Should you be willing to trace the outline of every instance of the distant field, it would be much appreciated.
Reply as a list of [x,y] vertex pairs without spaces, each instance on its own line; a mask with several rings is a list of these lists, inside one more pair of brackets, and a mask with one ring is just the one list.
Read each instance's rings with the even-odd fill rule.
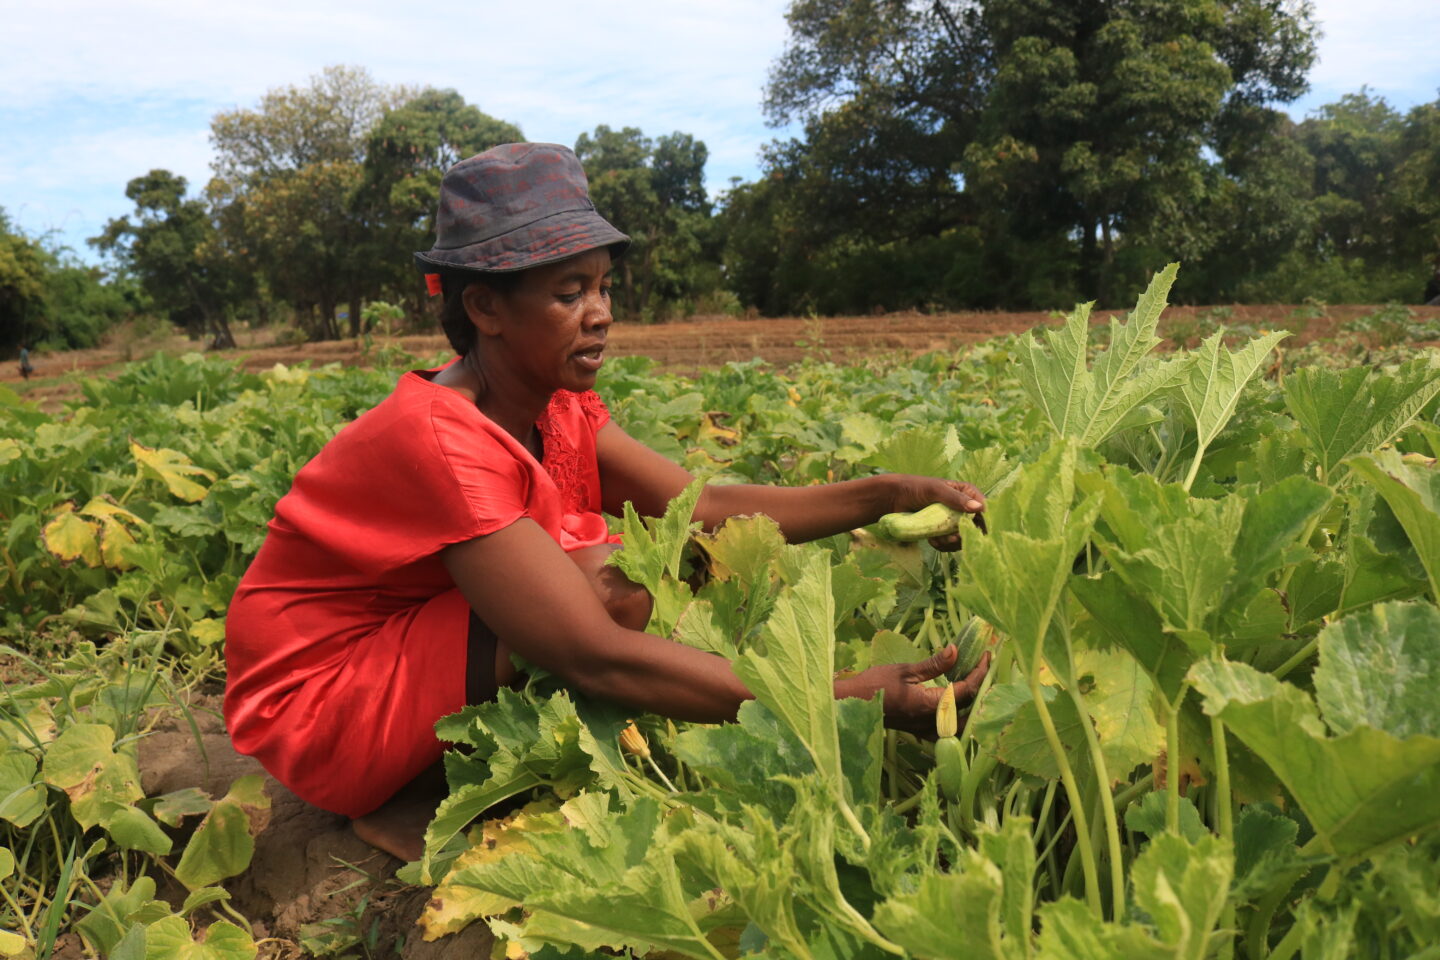
[[[915,354],[983,340],[1055,322],[1048,312],[976,312],[929,314],[911,312],[866,316],[743,319],[711,316],[653,325],[619,322],[611,329],[609,351],[613,356],[642,355],[655,359],[667,372],[692,373],[727,362],[759,357],[780,367],[810,356],[850,363],[876,354]],[[1257,329],[1289,329],[1296,334],[1289,346],[1332,337],[1346,324],[1380,309],[1372,305],[1328,306],[1324,316],[1303,320],[1307,308],[1290,305],[1170,307],[1162,321],[1161,334],[1192,339],[1219,324]],[[122,343],[111,343],[96,349],[38,355],[34,378],[26,385],[13,362],[0,366],[0,381],[42,404],[55,403],[75,394],[74,373],[93,374],[159,350],[178,354],[197,349],[199,342],[176,336],[164,340],[131,345],[129,358]],[[365,343],[353,339],[275,346],[277,327],[239,332],[245,369],[267,369],[277,363],[292,365],[303,361],[368,365]],[[373,352],[388,344],[424,358],[448,349],[444,336],[437,332],[405,335],[387,341],[376,337],[368,349]],[[1413,307],[1414,321],[1429,326],[1440,324],[1440,307]],[[1106,322],[1112,312],[1099,311],[1094,322]]]

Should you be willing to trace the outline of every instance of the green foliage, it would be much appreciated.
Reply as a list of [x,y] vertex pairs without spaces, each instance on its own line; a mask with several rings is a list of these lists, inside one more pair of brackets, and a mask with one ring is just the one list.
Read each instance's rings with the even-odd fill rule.
[[13,357],[21,346],[56,350],[93,347],[108,328],[136,309],[138,302],[137,292],[124,276],[108,277],[102,269],[79,263],[66,248],[56,248],[44,238],[32,238],[13,226],[4,210],[0,208],[0,356]]
[[[656,595],[656,630],[729,659],[754,694],[731,724],[686,724],[570,694],[544,674],[437,724],[451,788],[406,879],[435,885],[422,925],[432,939],[484,921],[511,950],[676,956],[1181,957],[1319,950],[1335,956],[1375,956],[1380,942],[1415,952],[1434,940],[1440,727],[1434,696],[1440,616],[1428,590],[1437,567],[1435,377],[1429,355],[1371,372],[1310,348],[1285,353],[1262,378],[1274,337],[1228,342],[1221,334],[1157,362],[1152,356],[1168,270],[1099,347],[1083,324],[910,360],[799,364],[783,374],[749,362],[682,379],[635,358],[607,364],[600,388],[620,424],[710,480],[809,484],[894,470],[967,478],[987,491],[987,535],[968,530],[960,554],[880,541],[864,530],[815,544],[789,545],[769,517],[734,518],[705,535],[693,530],[694,484],[659,519],[626,512],[616,566]],[[173,697],[172,679],[216,673],[227,601],[292,475],[338,428],[392,389],[395,371],[275,369],[260,375],[199,355],[134,364],[55,416],[0,396],[0,586],[8,634],[32,650],[4,661],[27,680],[0,688],[0,875],[0,927],[39,953],[60,929],[77,929],[95,955],[250,956],[256,945],[215,918],[269,811],[255,781],[239,781],[220,799],[192,789],[157,797],[142,792],[134,745]],[[929,739],[884,728],[881,701],[833,699],[835,676],[919,659],[951,641],[992,654],[991,674],[967,721],[946,748],[945,790]],[[303,933],[307,950],[344,950],[357,941],[346,917]],[[157,869],[190,891],[179,904],[157,899]],[[104,646],[37,633],[49,624],[69,626]],[[622,747],[632,722],[650,756]],[[1151,370],[1178,370],[1157,388]]]
[[90,242],[102,252],[110,254],[136,276],[152,304],[174,324],[207,334],[216,346],[235,346],[226,317],[250,290],[246,278],[237,271],[237,264],[222,255],[216,228],[206,201],[200,198],[186,198],[187,180],[166,170],[157,169],[128,182],[125,195],[136,204],[133,222],[129,216],[110,220],[101,233]]

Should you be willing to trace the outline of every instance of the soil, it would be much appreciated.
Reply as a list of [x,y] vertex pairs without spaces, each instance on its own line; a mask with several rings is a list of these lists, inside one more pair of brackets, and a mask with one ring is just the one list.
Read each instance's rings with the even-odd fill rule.
[[[616,323],[609,333],[608,353],[613,356],[644,355],[657,361],[662,370],[687,374],[728,362],[760,358],[780,368],[809,357],[845,363],[884,354],[912,355],[950,348],[1057,322],[1046,312],[996,312],[934,313],[903,312],[870,316],[747,319],[705,315],[663,324]],[[125,362],[161,350],[175,354],[201,349],[202,343],[177,336],[137,342],[121,333],[101,348],[35,356],[33,379],[24,382],[15,363],[0,364],[0,381],[50,411],[59,411],[64,401],[78,395],[77,379],[114,372]],[[248,371],[266,370],[278,363],[365,365],[371,352],[395,345],[418,357],[432,357],[449,349],[439,331],[373,339],[368,350],[362,341],[353,339],[307,343],[275,343],[284,330],[262,328],[237,332],[237,356]],[[1171,306],[1160,324],[1162,335],[1197,329],[1201,321],[1298,331],[1290,346],[1333,336],[1343,323],[1379,309],[1368,305],[1328,306],[1325,316],[1304,322],[1293,319],[1298,307],[1291,305],[1228,305],[1223,307]],[[1440,321],[1440,307],[1414,307],[1419,320]],[[1111,313],[1098,310],[1094,322],[1106,322]]]
[[[307,955],[298,947],[304,926],[344,917],[370,943],[369,952],[357,949],[355,956],[400,957],[410,960],[473,960],[489,956],[492,939],[483,922],[431,944],[424,942],[416,922],[430,897],[430,889],[410,886],[393,879],[402,862],[365,844],[352,833],[347,818],[311,807],[266,774],[266,791],[271,803],[269,819],[257,836],[250,869],[225,884],[235,911],[249,920],[264,949],[261,956],[276,960]],[[236,754],[224,729],[218,692],[199,695],[188,705],[199,735],[183,717],[170,718],[139,743],[142,788],[151,796],[197,785],[214,797],[222,797],[238,777],[265,773],[256,760]],[[162,891],[180,903],[184,890]]]

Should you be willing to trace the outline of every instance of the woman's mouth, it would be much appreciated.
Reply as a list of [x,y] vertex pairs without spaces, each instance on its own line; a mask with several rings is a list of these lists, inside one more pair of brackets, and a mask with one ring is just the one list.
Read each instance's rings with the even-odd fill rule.
[[572,357],[581,368],[589,372],[594,372],[599,370],[603,363],[604,345],[599,345],[575,352]]

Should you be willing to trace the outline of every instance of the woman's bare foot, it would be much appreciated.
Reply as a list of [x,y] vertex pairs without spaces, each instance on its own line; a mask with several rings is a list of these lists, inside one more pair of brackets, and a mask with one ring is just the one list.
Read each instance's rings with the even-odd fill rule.
[[374,812],[352,819],[352,828],[358,837],[372,846],[407,862],[419,860],[424,853],[424,833],[447,791],[442,765],[438,763],[425,771]]

